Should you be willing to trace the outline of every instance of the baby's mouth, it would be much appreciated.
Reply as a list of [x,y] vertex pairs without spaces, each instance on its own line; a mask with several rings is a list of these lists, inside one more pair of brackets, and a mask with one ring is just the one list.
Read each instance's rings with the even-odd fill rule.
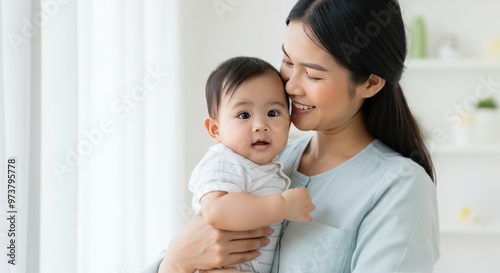
[[263,140],[259,140],[255,142],[251,145],[254,146],[267,145],[270,143],[268,142]]

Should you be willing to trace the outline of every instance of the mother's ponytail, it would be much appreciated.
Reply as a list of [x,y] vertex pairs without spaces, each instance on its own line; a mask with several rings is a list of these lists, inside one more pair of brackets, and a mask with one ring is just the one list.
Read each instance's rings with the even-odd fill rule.
[[409,108],[402,90],[399,84],[395,86],[391,84],[387,84],[374,96],[366,100],[362,107],[362,113],[364,117],[368,132],[374,137],[381,141],[392,149],[411,159],[423,167],[432,180],[435,181],[435,173],[430,154],[425,144],[421,128]]

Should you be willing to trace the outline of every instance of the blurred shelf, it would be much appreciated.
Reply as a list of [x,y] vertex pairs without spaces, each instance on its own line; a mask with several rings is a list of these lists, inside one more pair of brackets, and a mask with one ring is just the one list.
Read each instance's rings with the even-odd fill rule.
[[435,153],[443,155],[459,155],[463,154],[472,155],[476,154],[479,155],[483,155],[487,154],[492,155],[500,155],[500,143],[496,144],[473,144],[460,146],[458,145],[443,145],[432,147],[434,152]]
[[406,62],[407,70],[429,70],[442,69],[446,70],[453,69],[496,69],[500,70],[500,59],[471,58],[455,59],[448,59],[450,60],[442,59],[429,58],[427,59],[411,59]]
[[458,225],[442,225],[440,228],[440,232],[443,234],[466,235],[500,235],[500,224],[492,225],[482,225],[478,224],[474,225],[474,224],[461,225],[457,224]]

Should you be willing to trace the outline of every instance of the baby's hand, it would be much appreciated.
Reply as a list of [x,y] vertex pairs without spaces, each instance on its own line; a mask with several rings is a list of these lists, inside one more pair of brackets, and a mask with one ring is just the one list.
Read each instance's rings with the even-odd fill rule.
[[311,200],[308,189],[304,188],[296,188],[292,189],[289,189],[282,193],[286,203],[287,208],[287,212],[286,219],[291,221],[308,222],[312,220],[312,218],[309,213],[310,211],[314,210],[315,207]]

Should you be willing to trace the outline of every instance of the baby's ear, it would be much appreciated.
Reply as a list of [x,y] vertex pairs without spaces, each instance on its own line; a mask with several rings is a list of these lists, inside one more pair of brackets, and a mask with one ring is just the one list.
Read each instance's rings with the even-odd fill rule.
[[218,143],[220,142],[219,129],[218,123],[217,122],[214,118],[210,117],[206,117],[208,118],[205,118],[204,123],[206,129],[209,135]]

